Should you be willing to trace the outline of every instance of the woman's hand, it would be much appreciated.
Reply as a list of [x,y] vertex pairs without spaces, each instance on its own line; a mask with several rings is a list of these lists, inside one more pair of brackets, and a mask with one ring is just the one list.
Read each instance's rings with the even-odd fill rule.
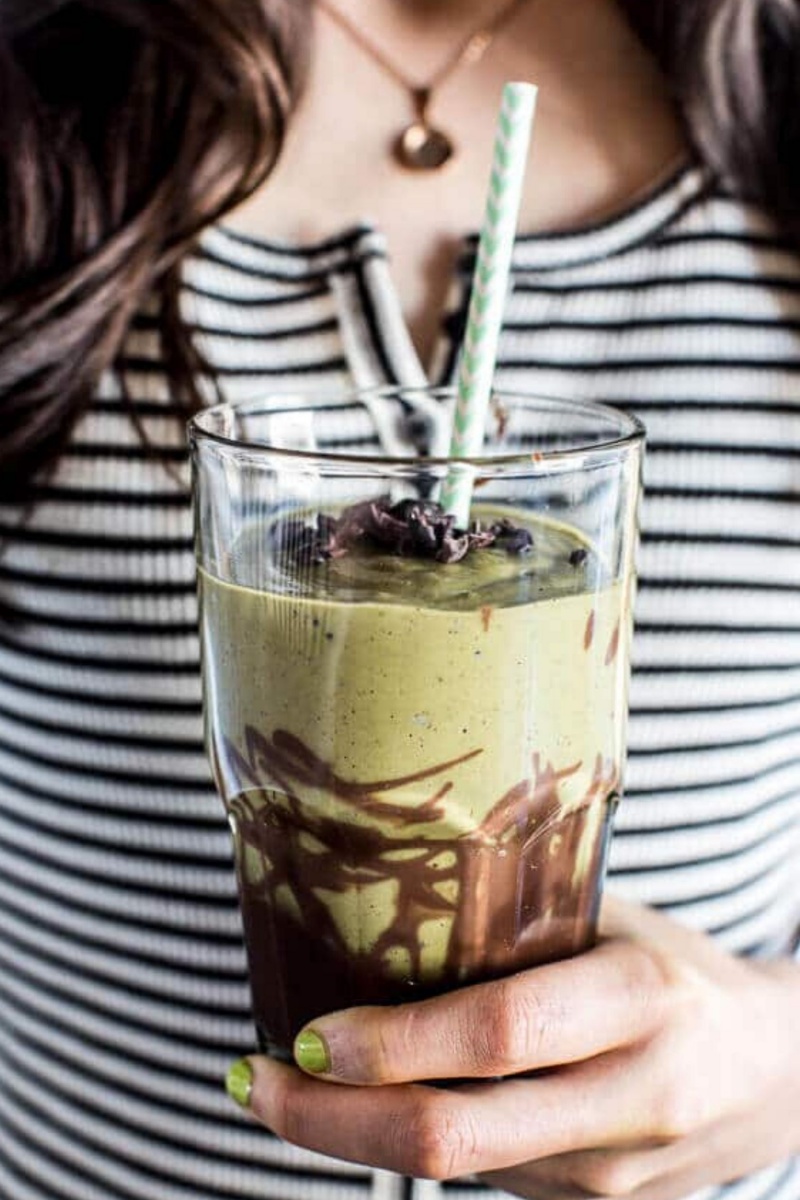
[[[643,1200],[674,1200],[704,1185],[725,1182],[800,1151],[800,968],[788,961],[764,965],[732,958],[707,939],[652,911],[606,897],[598,947],[578,957],[427,1001],[390,1008],[358,1008],[321,1018],[298,1038],[297,1055],[307,1073],[263,1058],[252,1058],[251,1112],[284,1139],[324,1153],[415,1176],[443,1179],[478,1173],[490,1184],[527,1198],[631,1194]],[[465,1081],[445,1089],[421,1084],[446,1079]]]

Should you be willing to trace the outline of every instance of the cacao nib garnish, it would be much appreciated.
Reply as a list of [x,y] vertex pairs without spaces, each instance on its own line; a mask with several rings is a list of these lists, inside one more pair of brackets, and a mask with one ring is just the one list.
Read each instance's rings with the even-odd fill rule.
[[456,528],[454,518],[433,501],[406,499],[392,505],[386,498],[356,504],[344,510],[339,518],[320,514],[314,524],[291,518],[276,522],[269,533],[275,553],[286,555],[303,564],[318,563],[343,556],[359,545],[382,549],[394,555],[432,559],[447,564],[460,561],[470,552],[495,545],[513,555],[529,553],[533,547],[533,537],[529,531],[503,518],[486,527],[475,524],[468,530]]
[[519,529],[508,537],[504,547],[509,554],[521,555],[531,553],[533,549],[533,538],[529,531],[523,529]]
[[390,511],[397,519],[405,522],[413,518],[419,521],[427,521],[431,523],[445,519],[453,519],[446,516],[439,505],[435,502],[427,500],[417,500],[408,498],[397,502],[391,506]]
[[316,526],[291,518],[276,522],[269,533],[274,553],[290,556],[301,564],[321,563],[332,557],[328,545],[330,534],[327,525],[328,518],[320,517]]
[[498,536],[493,526],[487,529],[482,529],[476,525],[469,532],[468,536],[471,549],[481,549],[492,545],[498,540]]
[[396,549],[409,538],[405,523],[393,516],[388,506],[382,501],[366,501],[346,509],[336,523],[333,541],[338,551],[343,554],[359,543],[374,543],[392,550]]
[[445,564],[457,562],[464,558],[471,549],[470,534],[452,529],[448,529],[443,533],[440,545],[435,556],[436,560]]
[[337,523],[335,518],[331,516],[323,514],[318,515],[317,527],[320,538],[324,541],[329,541],[333,536],[335,532]]
[[534,543],[533,535],[523,527],[513,525],[508,519],[504,518],[493,524],[492,528],[496,535],[497,539],[508,553],[518,555],[530,553],[533,549]]
[[390,512],[399,521],[405,523],[411,543],[412,552],[421,557],[434,557],[439,549],[443,523],[449,520],[452,525],[452,518],[446,518],[437,504],[428,501],[403,500],[391,507]]

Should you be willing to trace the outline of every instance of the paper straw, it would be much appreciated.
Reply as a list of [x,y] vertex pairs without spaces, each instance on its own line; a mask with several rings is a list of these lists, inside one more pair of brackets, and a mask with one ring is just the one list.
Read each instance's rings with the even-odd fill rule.
[[[461,351],[449,457],[468,458],[480,455],[491,393],[498,343],[507,291],[509,273],[538,89],[530,83],[510,82],[505,85],[497,122],[492,166],[484,220],[479,242],[465,336]],[[443,484],[441,502],[444,509],[455,516],[457,527],[467,528],[474,473],[463,467],[451,471]]]

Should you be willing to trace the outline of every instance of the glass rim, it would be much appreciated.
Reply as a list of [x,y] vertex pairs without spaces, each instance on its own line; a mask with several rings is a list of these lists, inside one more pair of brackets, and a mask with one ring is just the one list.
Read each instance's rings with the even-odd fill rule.
[[270,445],[263,441],[231,437],[205,427],[202,422],[223,414],[271,415],[267,404],[276,400],[295,401],[297,410],[334,409],[344,401],[357,402],[363,398],[400,398],[418,393],[452,399],[456,391],[453,386],[420,385],[394,385],[321,392],[301,399],[303,393],[276,390],[271,396],[236,402],[227,401],[209,406],[192,415],[187,423],[189,441],[192,447],[203,442],[210,442],[228,449],[296,463],[318,463],[333,467],[379,468],[389,466],[400,469],[439,468],[462,465],[485,471],[511,466],[540,467],[589,456],[620,452],[640,445],[645,441],[646,428],[638,418],[606,402],[550,396],[507,388],[493,389],[492,398],[553,407],[589,417],[598,415],[617,425],[619,432],[606,440],[591,441],[556,450],[529,451],[495,455],[439,456],[368,454],[334,451],[295,449]]

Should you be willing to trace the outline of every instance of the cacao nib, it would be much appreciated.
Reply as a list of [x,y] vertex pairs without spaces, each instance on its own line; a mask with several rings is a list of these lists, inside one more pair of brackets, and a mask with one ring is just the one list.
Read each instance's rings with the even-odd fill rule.
[[408,499],[392,504],[385,498],[372,501],[365,501],[345,509],[339,518],[321,514],[311,523],[291,518],[276,522],[269,533],[274,552],[290,557],[301,564],[319,563],[344,556],[359,545],[381,549],[395,555],[431,559],[446,564],[458,562],[471,552],[495,545],[512,555],[527,554],[533,549],[534,539],[529,531],[503,518],[486,527],[474,523],[468,531],[456,527],[454,518],[433,501]]
[[273,550],[276,554],[293,558],[296,562],[304,564],[325,562],[331,555],[328,547],[329,535],[326,528],[320,529],[322,521],[327,522],[327,518],[320,517],[316,526],[291,518],[276,522],[271,528],[270,537]]
[[525,527],[516,526],[508,520],[503,518],[492,526],[497,539],[508,553],[518,555],[530,553],[533,549],[534,543],[533,535]]
[[440,544],[435,556],[436,560],[445,564],[457,562],[464,558],[471,549],[470,534],[450,529],[443,533]]

